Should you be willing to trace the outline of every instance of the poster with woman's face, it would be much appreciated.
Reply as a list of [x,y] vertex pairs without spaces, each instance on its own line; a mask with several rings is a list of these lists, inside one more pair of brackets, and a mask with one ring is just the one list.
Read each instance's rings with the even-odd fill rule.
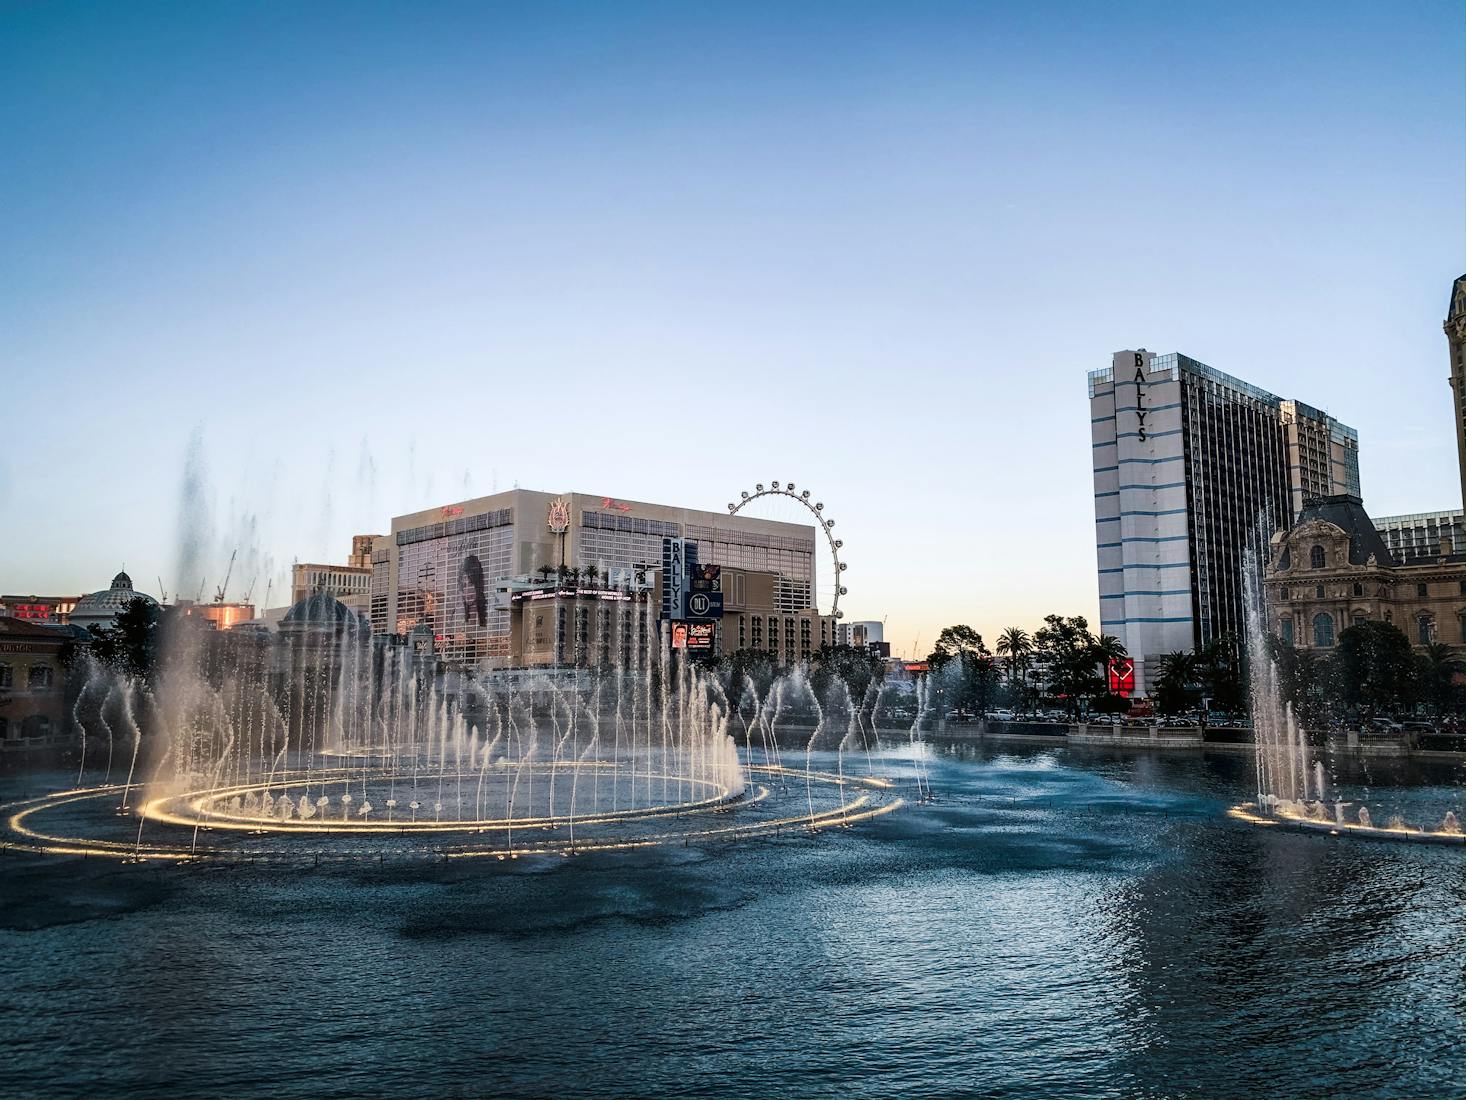
[[458,572],[458,591],[461,620],[468,628],[483,628],[487,622],[487,600],[483,567],[479,558],[471,554],[463,559]]

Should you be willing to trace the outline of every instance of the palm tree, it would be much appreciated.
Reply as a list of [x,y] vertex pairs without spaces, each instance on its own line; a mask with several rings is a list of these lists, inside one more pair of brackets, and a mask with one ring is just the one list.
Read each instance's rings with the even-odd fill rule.
[[1173,651],[1162,656],[1157,663],[1155,683],[1157,701],[1163,713],[1170,714],[1181,710],[1184,703],[1186,692],[1196,677],[1199,669],[1199,660],[1195,654],[1181,651]]
[[588,565],[582,569],[582,573],[588,586],[594,586],[599,576],[599,571],[597,567],[593,565]]
[[1101,634],[1095,641],[1092,648],[1096,663],[1107,665],[1110,661],[1124,658],[1128,656],[1128,651],[1121,641],[1113,635]]
[[1000,655],[1008,658],[1008,670],[1010,683],[1015,677],[1015,673],[1024,669],[1028,656],[1033,652],[1033,643],[1027,632],[1020,628],[1010,626],[1001,633],[996,642],[996,652]]
[[1198,665],[1196,654],[1179,651],[1173,651],[1162,656],[1158,661],[1156,679],[1158,687],[1164,685],[1183,691],[1194,680]]
[[549,565],[543,565],[535,571],[541,576],[543,583],[547,583],[551,574],[556,573],[556,567]]
[[1437,641],[1430,643],[1422,650],[1420,659],[1426,685],[1437,712],[1443,714],[1449,708],[1452,684],[1455,673],[1463,669],[1463,663],[1450,646]]

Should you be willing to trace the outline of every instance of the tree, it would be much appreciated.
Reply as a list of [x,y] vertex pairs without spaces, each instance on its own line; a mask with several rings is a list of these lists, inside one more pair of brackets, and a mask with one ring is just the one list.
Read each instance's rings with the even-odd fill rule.
[[755,696],[759,699],[765,698],[770,687],[781,671],[776,657],[762,648],[740,648],[724,655],[717,661],[715,667],[721,676],[730,708],[736,712],[751,681]]
[[1215,708],[1230,713],[1240,713],[1244,708],[1244,696],[1245,690],[1240,646],[1235,635],[1227,634],[1212,640],[1198,656],[1196,674]]
[[165,615],[172,614],[146,598],[137,597],[118,613],[109,627],[91,626],[92,639],[90,647],[93,658],[126,676],[152,683],[157,673]]
[[1177,713],[1184,709],[1188,700],[1188,692],[1195,680],[1198,663],[1196,655],[1182,651],[1173,651],[1162,656],[1157,665],[1155,683],[1157,708],[1164,714],[1169,715]]
[[1372,710],[1393,708],[1414,699],[1417,682],[1417,665],[1409,638],[1393,624],[1367,619],[1344,630],[1339,637],[1338,662],[1343,698],[1349,705]]
[[998,654],[1007,658],[1007,674],[1010,683],[1020,682],[1026,669],[1028,657],[1033,651],[1032,639],[1026,631],[1017,627],[1008,627],[1001,633],[995,645],[995,649]]
[[818,697],[824,702],[837,679],[844,683],[851,699],[857,707],[862,703],[870,686],[881,681],[885,674],[885,663],[867,649],[846,645],[824,643],[812,655],[811,662],[813,666],[810,682]]
[[1444,714],[1456,709],[1456,698],[1455,675],[1466,667],[1450,646],[1440,642],[1431,642],[1418,656],[1419,682],[1424,694],[1437,714]]
[[556,572],[556,567],[549,565],[543,565],[536,571],[541,577],[543,583],[548,583],[550,576]]
[[946,692],[949,705],[979,712],[986,711],[991,701],[994,676],[992,656],[979,633],[968,625],[954,625],[943,629],[932,652],[928,656],[927,663],[939,686]]
[[587,565],[581,571],[583,577],[587,586],[594,587],[600,575],[598,568],[594,565]]
[[1080,719],[1082,701],[1104,692],[1105,682],[1098,670],[1106,660],[1128,655],[1119,640],[1107,635],[1098,639],[1089,631],[1087,620],[1081,616],[1068,617],[1052,614],[1045,617],[1045,626],[1034,633],[1033,640],[1036,653],[1047,665],[1051,692],[1065,699],[1075,719]]

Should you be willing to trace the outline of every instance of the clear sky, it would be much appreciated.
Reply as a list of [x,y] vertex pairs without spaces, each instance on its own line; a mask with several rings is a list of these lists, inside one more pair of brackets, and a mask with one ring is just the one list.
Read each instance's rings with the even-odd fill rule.
[[[342,560],[353,532],[386,529],[390,516],[517,484],[717,508],[753,481],[794,478],[827,500],[847,543],[850,615],[887,619],[897,648],[928,647],[944,623],[1033,627],[1048,610],[1097,616],[1086,375],[1122,347],[1178,350],[1279,393],[1325,408],[1360,431],[1365,503],[1375,514],[1460,506],[1442,321],[1451,279],[1466,270],[1466,24],[1461,3],[748,3],[717,4],[0,4],[0,592],[72,593],[103,587],[124,561],[140,588],[179,587],[191,541],[211,585],[238,545],[247,577],[302,559]],[[192,438],[201,477],[184,478]]]

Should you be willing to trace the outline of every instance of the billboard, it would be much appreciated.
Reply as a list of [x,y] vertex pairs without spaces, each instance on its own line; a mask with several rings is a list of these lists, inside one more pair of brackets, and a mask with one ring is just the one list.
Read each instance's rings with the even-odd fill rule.
[[1110,658],[1107,667],[1108,690],[1112,693],[1127,698],[1133,697],[1135,690],[1135,672],[1133,658]]
[[716,627],[714,623],[703,623],[679,621],[671,621],[670,626],[670,645],[673,650],[684,650],[694,653],[709,653],[713,650]]
[[687,567],[690,578],[689,590],[685,604],[685,619],[694,622],[714,622],[721,618],[724,610],[721,582],[721,566],[716,564],[703,564],[696,562],[695,554]]

